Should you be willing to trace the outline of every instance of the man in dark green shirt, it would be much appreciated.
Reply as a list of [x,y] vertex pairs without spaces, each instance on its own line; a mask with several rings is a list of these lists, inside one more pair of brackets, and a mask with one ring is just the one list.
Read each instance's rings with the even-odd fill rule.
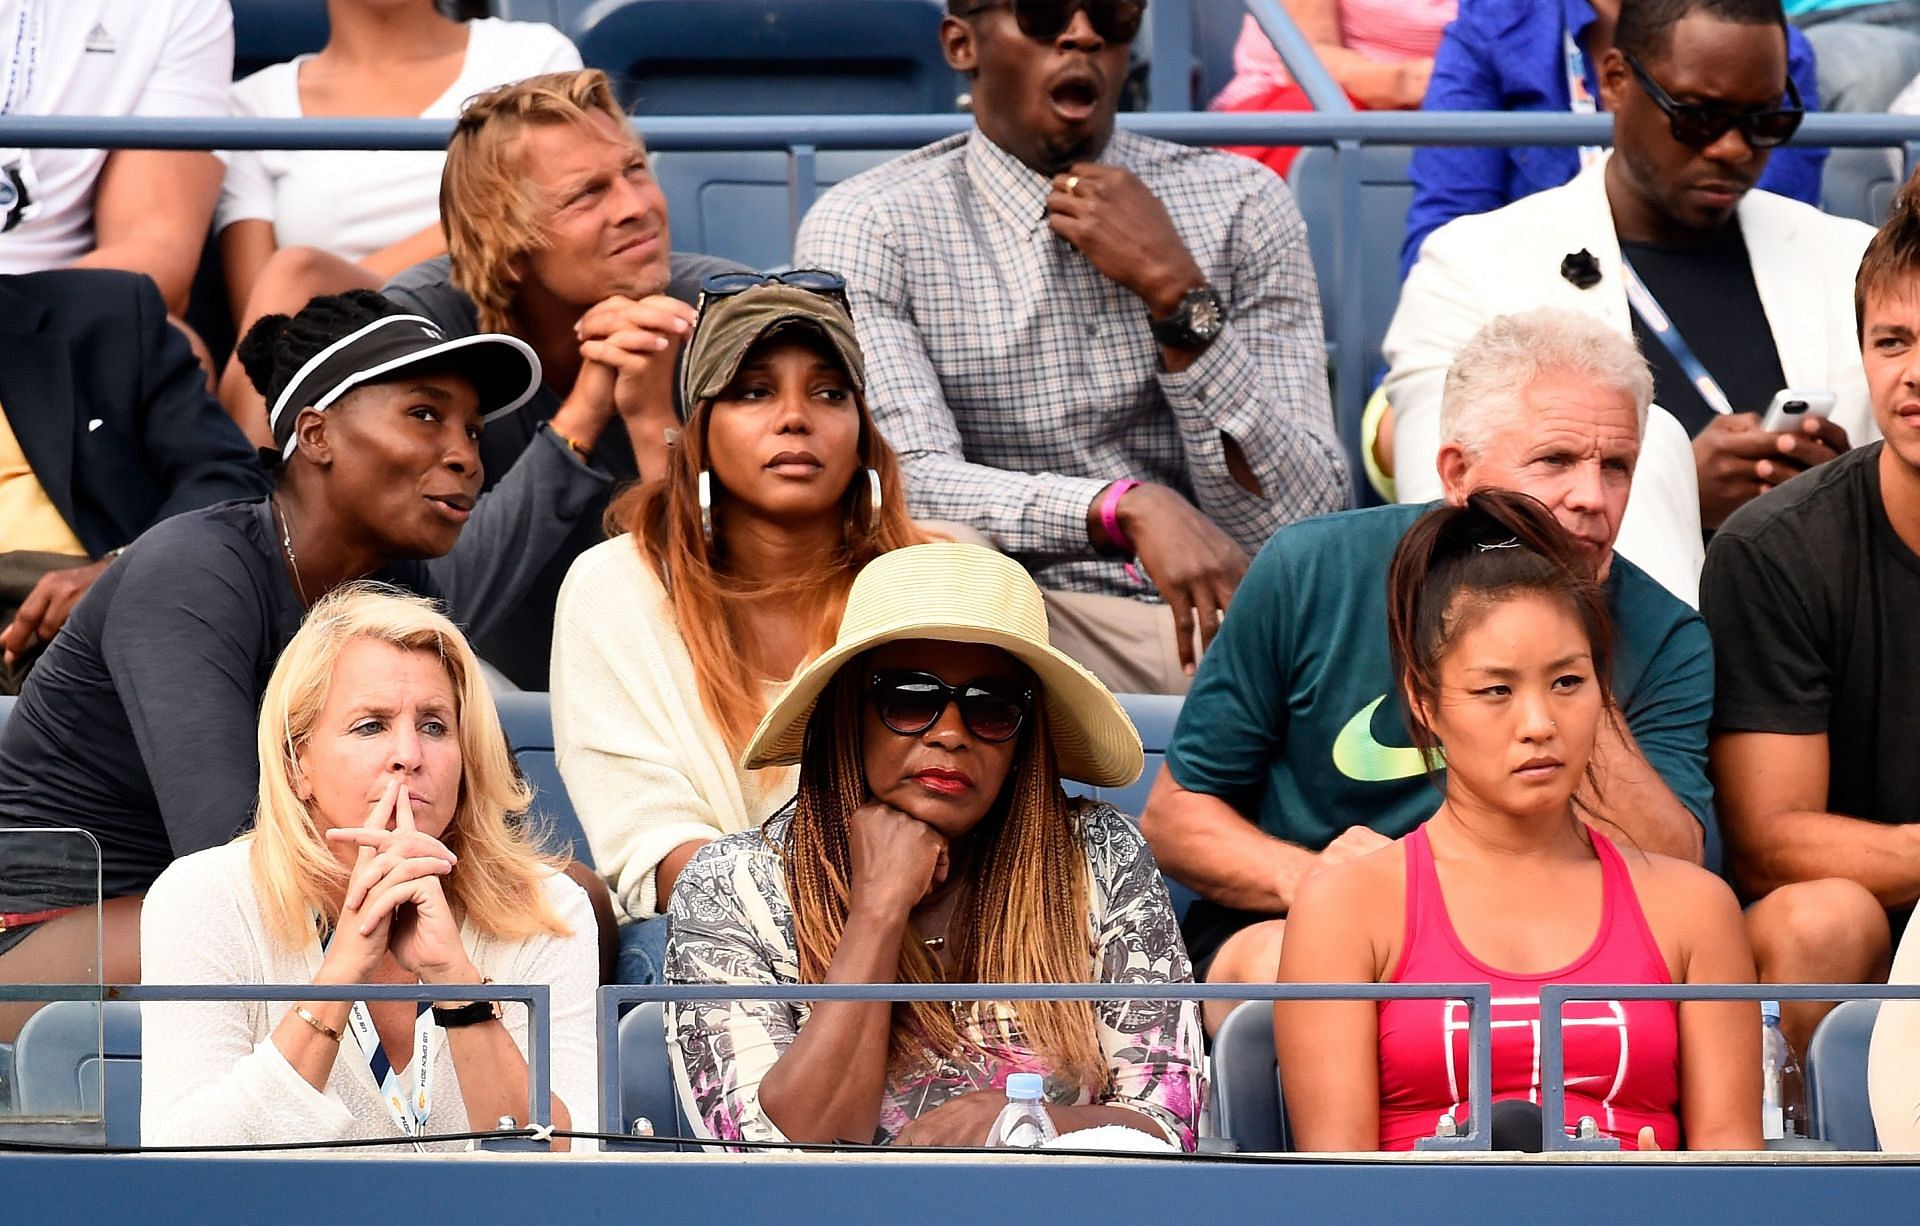
[[[1201,895],[1185,921],[1189,949],[1209,981],[1248,982],[1273,979],[1286,912],[1297,885],[1319,867],[1367,853],[1412,830],[1434,812],[1442,796],[1411,743],[1391,681],[1385,614],[1387,565],[1401,536],[1425,508],[1411,505],[1366,509],[1313,519],[1280,530],[1262,550],[1237,593],[1219,637],[1203,659],[1141,823],[1161,867]],[[1711,789],[1705,774],[1706,731],[1713,698],[1711,647],[1700,617],[1629,561],[1612,554],[1651,400],[1651,376],[1633,344],[1600,322],[1567,312],[1544,310],[1495,319],[1463,349],[1447,377],[1438,465],[1450,501],[1487,487],[1517,490],[1540,498],[1585,548],[1604,587],[1618,637],[1613,691],[1623,721],[1596,746],[1597,808],[1630,844],[1699,862],[1711,813]],[[1215,1001],[1208,1022],[1225,1017]]]

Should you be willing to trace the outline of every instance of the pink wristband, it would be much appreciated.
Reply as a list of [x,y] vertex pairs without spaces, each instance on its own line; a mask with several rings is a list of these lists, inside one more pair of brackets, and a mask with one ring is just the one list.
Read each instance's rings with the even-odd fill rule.
[[1112,483],[1103,496],[1099,510],[1100,522],[1109,542],[1118,550],[1129,556],[1136,554],[1135,548],[1118,521],[1117,510],[1120,500],[1127,492],[1141,484],[1138,480],[1122,479]]

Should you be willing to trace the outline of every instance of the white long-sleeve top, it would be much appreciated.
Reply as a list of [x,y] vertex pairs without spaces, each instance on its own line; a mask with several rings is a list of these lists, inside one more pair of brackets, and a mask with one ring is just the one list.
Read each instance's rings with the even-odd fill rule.
[[742,770],[700,697],[694,668],[665,589],[630,535],[620,535],[587,551],[574,562],[558,596],[551,661],[551,705],[557,764],[592,851],[595,865],[610,887],[622,922],[662,914],[657,865],[675,846],[756,827],[794,795],[798,767]]
[[[1868,1066],[1869,1099],[1881,1150],[1890,1153],[1920,1153],[1920,1002],[1882,1002],[1870,1042]],[[1892,984],[1920,984],[1920,923],[1909,922],[1894,959],[1888,981]]]
[[[321,1092],[291,1067],[270,1036],[294,1002],[220,1001],[142,1005],[142,1140],[153,1145],[237,1144],[402,1137],[348,1035]],[[292,949],[269,936],[249,870],[248,838],[178,859],[162,874],[147,895],[141,919],[143,981],[155,984],[310,984],[322,961],[318,938]],[[463,941],[478,971],[500,984],[546,983],[552,989],[551,1084],[578,1128],[597,1126],[594,995],[598,982],[597,928],[585,892],[558,872],[544,882],[548,900],[573,935],[504,942],[463,927]],[[431,1068],[429,1134],[493,1127],[494,1120],[469,1121],[449,1046],[441,1034]],[[526,1009],[503,1003],[503,1021],[523,1054],[527,1046]],[[463,1150],[466,1142],[447,1142],[428,1149]]]

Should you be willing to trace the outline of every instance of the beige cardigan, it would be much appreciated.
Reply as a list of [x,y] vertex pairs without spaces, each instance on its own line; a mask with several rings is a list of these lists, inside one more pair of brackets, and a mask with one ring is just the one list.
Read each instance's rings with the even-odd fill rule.
[[[1868,1066],[1869,1099],[1882,1152],[1920,1153],[1920,1002],[1882,1002],[1871,1038]],[[1920,922],[1909,922],[1888,976],[1890,984],[1920,984]]]
[[741,770],[699,697],[691,661],[663,586],[628,534],[585,551],[573,564],[558,597],[551,667],[552,717],[558,766],[588,839],[597,869],[609,884],[621,921],[653,917],[661,912],[655,872],[661,860],[678,845],[755,827],[793,796],[798,769]]

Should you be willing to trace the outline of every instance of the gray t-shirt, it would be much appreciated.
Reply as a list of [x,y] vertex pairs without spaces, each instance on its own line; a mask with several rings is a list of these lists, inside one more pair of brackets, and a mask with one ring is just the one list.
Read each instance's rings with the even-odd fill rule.
[[[586,507],[567,541],[552,557],[517,609],[474,643],[482,656],[523,689],[543,691],[548,688],[553,616],[561,583],[576,556],[604,539],[603,516],[614,494],[640,475],[626,430],[612,427],[604,431],[592,451],[591,465],[613,479],[601,495]],[[451,282],[450,256],[441,256],[404,270],[382,290],[389,299],[433,321],[451,338],[480,332],[476,304]],[[543,384],[531,400],[510,416],[489,422],[481,438],[481,454],[487,490],[507,471],[561,404],[567,391]],[[737,264],[701,254],[674,252],[667,294],[689,304],[696,302],[702,282],[712,274],[743,271]]]

